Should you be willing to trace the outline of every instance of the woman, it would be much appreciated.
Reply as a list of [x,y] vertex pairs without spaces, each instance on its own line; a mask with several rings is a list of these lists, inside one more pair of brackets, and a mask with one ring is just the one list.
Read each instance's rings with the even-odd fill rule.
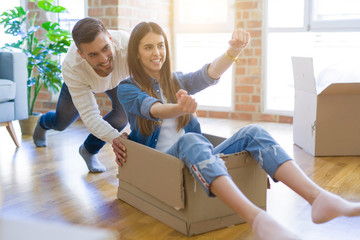
[[[203,178],[200,183],[209,196],[216,196],[241,216],[251,227],[258,239],[300,239],[279,224],[264,211],[256,206],[247,199],[232,181],[223,162],[219,157],[219,153],[229,154],[245,150],[250,152],[268,174],[276,181],[281,181],[307,200],[312,206],[312,218],[314,222],[319,223],[325,222],[342,215],[349,216],[360,215],[360,204],[348,202],[322,189],[309,179],[297,166],[286,153],[264,129],[256,125],[252,125],[242,128],[233,136],[215,148],[201,135],[200,126],[195,116],[197,104],[190,95],[216,83],[221,75],[237,60],[240,53],[247,46],[250,39],[250,34],[240,29],[234,31],[227,51],[211,63],[207,64],[198,71],[186,74],[171,72],[168,42],[165,34],[161,27],[154,23],[142,22],[135,27],[131,34],[128,49],[129,78],[121,82],[118,91],[118,97],[127,114],[131,129],[129,139],[159,150],[181,159],[197,179]],[[114,148],[117,158],[122,158]],[[117,160],[120,166],[126,162]]]

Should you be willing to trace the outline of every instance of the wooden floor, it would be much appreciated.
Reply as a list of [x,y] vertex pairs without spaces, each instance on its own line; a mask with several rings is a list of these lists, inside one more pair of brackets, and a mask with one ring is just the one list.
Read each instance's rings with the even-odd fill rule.
[[[34,148],[31,136],[22,136],[21,147],[16,149],[15,145],[4,127],[0,128],[0,179],[2,183],[3,197],[1,214],[14,216],[26,219],[34,219],[75,224],[114,230],[119,233],[121,239],[197,239],[201,240],[216,239],[240,239],[249,240],[254,238],[247,223],[191,237],[186,237],[160,222],[144,214],[116,198],[117,186],[117,169],[111,147],[107,143],[98,156],[107,168],[105,173],[90,175],[85,165],[77,150],[89,132],[81,123],[76,123],[68,129],[62,132],[50,131],[48,135],[48,148]],[[309,176],[322,187],[352,201],[360,201],[360,157],[330,157],[314,158],[292,144],[292,125],[287,124],[259,123],[267,129],[295,160],[305,172]],[[267,210],[274,218],[306,240],[351,240],[360,239],[360,217],[348,218],[342,217],[324,224],[316,225],[311,222],[310,213],[310,206],[300,197],[295,194],[281,183],[271,183],[271,187],[268,191]],[[203,131],[217,135],[228,137],[241,127],[250,122],[216,119],[200,119],[203,127]],[[20,129],[15,122],[15,128],[19,136]]]

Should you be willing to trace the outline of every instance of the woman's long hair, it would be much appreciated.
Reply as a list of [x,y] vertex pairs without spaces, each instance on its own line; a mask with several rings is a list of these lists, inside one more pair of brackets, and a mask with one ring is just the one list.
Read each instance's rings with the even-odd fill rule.
[[[140,22],[133,30],[130,36],[128,48],[128,53],[127,57],[130,77],[133,83],[150,96],[156,98],[160,98],[153,87],[149,77],[144,70],[138,58],[139,52],[138,50],[140,42],[145,35],[150,32],[163,36],[165,42],[166,54],[166,58],[160,72],[160,79],[158,79],[161,87],[168,102],[177,103],[176,93],[180,89],[180,85],[178,81],[173,79],[171,69],[170,52],[167,37],[163,30],[158,24],[151,22]],[[141,134],[148,136],[152,133],[155,127],[159,123],[154,121],[145,119],[137,115],[137,123],[140,130]],[[178,131],[189,123],[190,115],[188,114],[177,117],[178,124],[177,129]]]

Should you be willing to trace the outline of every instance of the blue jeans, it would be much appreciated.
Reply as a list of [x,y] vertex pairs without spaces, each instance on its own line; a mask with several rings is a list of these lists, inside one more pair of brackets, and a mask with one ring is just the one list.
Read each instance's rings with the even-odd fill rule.
[[[39,123],[42,128],[47,130],[51,129],[59,131],[63,131],[64,130],[79,118],[79,114],[73,103],[70,93],[66,84],[64,83],[61,89],[60,95],[56,107],[56,111],[51,111],[41,116]],[[112,109],[103,119],[120,132],[127,124],[127,118],[124,110],[117,97],[117,86],[113,89],[104,92],[108,95],[112,102]],[[101,148],[105,145],[105,142],[90,133],[84,143],[84,145],[87,151],[92,154],[97,154]]]
[[195,176],[209,196],[214,196],[210,191],[209,187],[213,180],[218,177],[224,175],[229,176],[227,169],[223,161],[219,156],[220,153],[227,154],[231,154],[243,151],[248,151],[251,155],[261,166],[267,173],[271,177],[276,181],[274,178],[274,173],[281,164],[291,159],[284,149],[279,146],[279,145],[264,128],[258,125],[249,125],[241,129],[231,137],[226,140],[216,147],[214,149],[210,142],[203,136],[201,134],[193,133],[188,133],[179,138],[179,139],[166,153],[176,157],[183,161],[185,165],[189,168],[190,172]]

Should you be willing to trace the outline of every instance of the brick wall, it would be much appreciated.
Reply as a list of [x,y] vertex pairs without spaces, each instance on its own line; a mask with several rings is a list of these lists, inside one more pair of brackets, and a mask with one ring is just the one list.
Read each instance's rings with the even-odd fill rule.
[[155,21],[165,28],[169,28],[171,24],[172,12],[172,0],[102,0],[88,0],[88,16],[95,17],[101,19],[106,27],[109,29],[124,29],[130,32],[133,27],[138,23],[142,21]]
[[[245,29],[251,33],[252,39],[250,45],[242,54],[241,62],[236,63],[235,74],[235,93],[234,98],[235,108],[233,112],[198,111],[198,116],[207,117],[237,119],[251,121],[265,121],[291,123],[292,117],[278,115],[264,114],[263,111],[264,102],[263,75],[264,74],[262,66],[263,62],[263,23],[264,5],[262,0],[235,0],[235,21],[236,27],[240,27]],[[92,17],[96,17],[102,20],[108,29],[123,29],[129,31],[140,21],[154,21],[158,23],[167,30],[168,38],[172,40],[172,34],[171,30],[173,13],[173,0],[88,0],[88,15]],[[50,101],[50,94],[43,91],[39,99],[39,103],[36,110],[40,112],[44,112],[55,109],[56,104]],[[103,115],[111,110],[111,103],[105,93],[95,95]]]

